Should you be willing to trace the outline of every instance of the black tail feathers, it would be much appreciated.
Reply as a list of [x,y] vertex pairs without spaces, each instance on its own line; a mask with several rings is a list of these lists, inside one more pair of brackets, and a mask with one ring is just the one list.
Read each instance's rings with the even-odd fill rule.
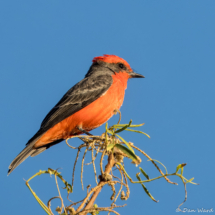
[[9,167],[8,174],[8,175],[20,164],[28,157],[30,156],[36,151],[31,144],[30,144],[26,146],[20,153],[11,163]]
[[64,140],[62,139],[60,139],[52,142],[46,145],[39,148],[34,149],[34,145],[37,140],[38,139],[32,140],[31,138],[27,144],[27,145],[19,154],[11,163],[9,167],[8,174],[8,175],[19,165],[26,159],[30,156],[33,157],[39,154],[44,151],[48,148],[54,145],[59,143],[60,142]]

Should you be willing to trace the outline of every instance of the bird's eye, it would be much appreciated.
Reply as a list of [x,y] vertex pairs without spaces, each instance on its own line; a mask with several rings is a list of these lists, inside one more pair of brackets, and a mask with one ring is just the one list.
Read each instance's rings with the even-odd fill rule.
[[125,66],[123,65],[125,64],[120,63],[119,66],[122,70]]

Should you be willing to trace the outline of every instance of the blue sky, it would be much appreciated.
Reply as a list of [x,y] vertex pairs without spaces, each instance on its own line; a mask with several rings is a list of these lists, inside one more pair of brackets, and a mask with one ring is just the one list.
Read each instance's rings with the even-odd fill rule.
[[[214,200],[215,179],[214,162],[215,139],[214,134],[214,115],[215,104],[214,100],[215,58],[215,5],[215,1],[190,0],[112,1],[40,1],[16,1],[12,0],[0,2],[0,60],[0,99],[2,103],[0,112],[1,148],[0,164],[1,172],[1,214],[45,214],[27,188],[23,179],[27,179],[40,170],[60,168],[63,175],[70,183],[76,152],[68,148],[64,141],[36,157],[27,159],[7,178],[7,170],[10,163],[39,128],[41,122],[50,109],[55,105],[67,90],[83,78],[91,64],[92,58],[104,54],[114,54],[123,58],[139,73],[143,74],[147,78],[129,80],[124,102],[121,110],[123,123],[127,123],[131,118],[135,124],[146,122],[142,130],[150,135],[151,139],[139,134],[122,133],[122,135],[127,141],[131,141],[151,156],[165,164],[170,172],[174,172],[176,167],[180,163],[188,163],[184,170],[184,175],[188,178],[194,177],[199,186],[188,184],[188,201],[181,207],[196,210],[198,208],[215,209]],[[168,184],[164,179],[147,184],[147,188],[159,203],[155,203],[145,194],[140,185],[130,184],[131,194],[126,207],[117,209],[120,214],[174,214],[177,207],[184,199],[184,192],[183,185],[179,179],[172,177],[171,180],[178,182],[178,186]],[[31,186],[45,203],[50,198],[57,195],[54,179],[46,175],[38,177],[31,182]],[[82,199],[85,195],[86,189],[82,192],[79,177],[81,171],[77,171],[74,194],[70,198],[75,201]],[[111,194],[108,187],[100,195],[96,203],[101,207],[108,205]],[[141,166],[152,178],[159,174],[144,157]],[[85,187],[90,183],[94,186],[92,168],[87,166],[84,172],[84,179]],[[127,169],[130,175],[134,178],[138,169],[126,161]],[[103,126],[91,132],[99,135],[105,130]],[[108,124],[117,123],[118,117],[114,116]],[[76,140],[70,140],[70,144],[75,145],[81,144]],[[59,204],[58,200],[54,200],[53,208]],[[125,204],[120,200],[117,204]]]

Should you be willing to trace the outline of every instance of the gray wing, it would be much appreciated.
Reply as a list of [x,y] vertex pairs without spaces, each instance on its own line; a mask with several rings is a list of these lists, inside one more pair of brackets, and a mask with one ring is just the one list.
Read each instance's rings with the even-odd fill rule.
[[90,104],[98,98],[109,89],[113,81],[111,76],[109,75],[101,75],[94,77],[90,76],[85,78],[70,89],[47,115],[42,122],[40,130],[29,140],[27,144],[31,142],[31,141],[39,136],[44,133],[58,123],[75,113]]

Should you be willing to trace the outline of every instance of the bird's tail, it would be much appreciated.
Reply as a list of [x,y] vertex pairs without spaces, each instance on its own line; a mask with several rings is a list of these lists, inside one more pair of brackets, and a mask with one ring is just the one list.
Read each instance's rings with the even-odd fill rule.
[[30,156],[33,157],[39,154],[47,149],[52,146],[59,143],[60,142],[64,140],[62,139],[60,139],[52,142],[46,145],[39,148],[34,148],[34,145],[36,141],[41,137],[39,136],[36,138],[34,138],[30,139],[26,146],[16,157],[11,163],[9,167],[8,174],[8,175],[19,165],[26,159]]
[[26,146],[16,157],[11,163],[9,167],[8,174],[8,175],[19,165],[27,158],[33,154],[37,149],[35,149],[33,148],[33,144],[30,144]]

